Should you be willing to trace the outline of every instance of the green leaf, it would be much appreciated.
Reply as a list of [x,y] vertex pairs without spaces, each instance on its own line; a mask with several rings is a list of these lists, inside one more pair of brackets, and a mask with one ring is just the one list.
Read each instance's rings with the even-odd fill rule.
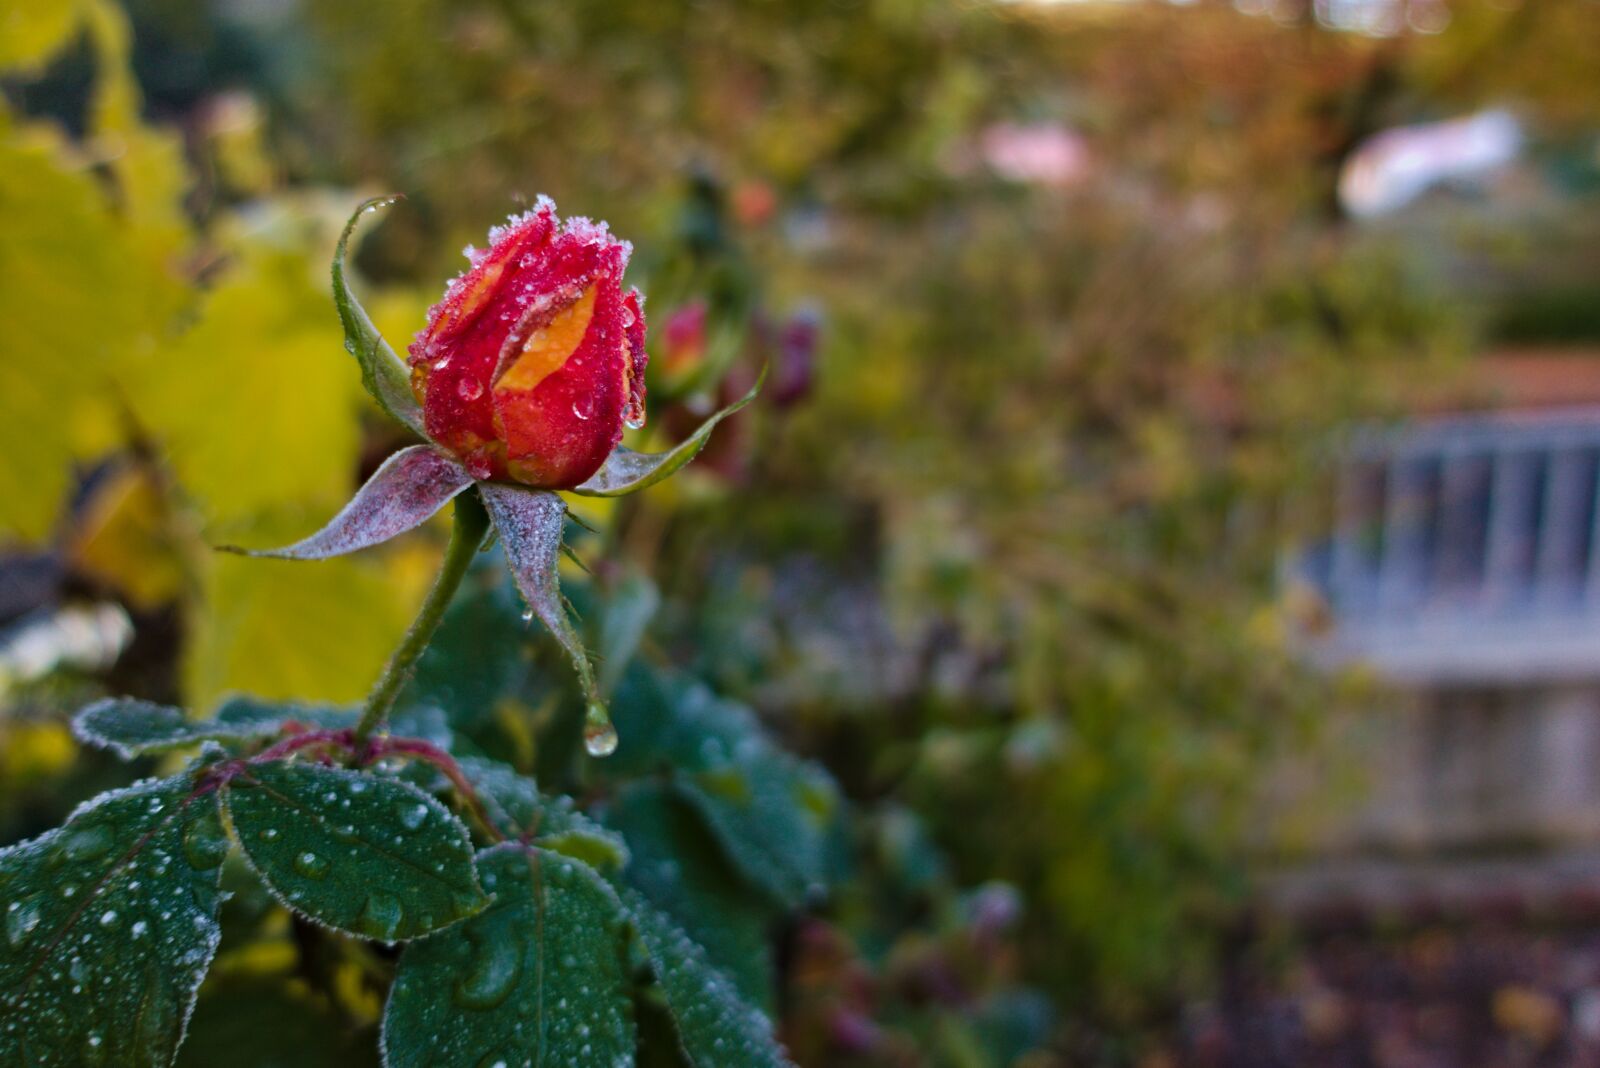
[[796,907],[825,882],[828,872],[828,837],[837,813],[837,789],[822,768],[796,758],[773,745],[748,707],[716,696],[696,680],[636,662],[628,669],[614,699],[617,730],[629,740],[604,771],[624,777],[662,768],[671,769],[681,797],[699,813],[736,868],[783,907]]
[[360,363],[363,384],[367,391],[386,412],[421,436],[426,436],[421,411],[412,392],[407,366],[386,342],[349,286],[345,270],[349,242],[357,222],[363,215],[395,203],[400,197],[390,196],[369,199],[358,206],[341,233],[331,267],[334,298],[344,330],[344,346]]
[[586,496],[613,497],[634,493],[662,481],[693,460],[709,439],[716,425],[753,401],[764,384],[767,372],[765,366],[755,385],[744,396],[712,415],[684,442],[664,453],[639,453],[620,446],[609,455],[598,472],[571,492]]
[[390,942],[419,937],[479,912],[487,902],[473,871],[471,844],[465,827],[436,800],[407,782],[325,766],[292,762],[253,764],[231,781],[224,793],[224,804],[244,854],[269,887],[288,907],[321,923],[359,936]]
[[547,850],[508,844],[485,850],[477,861],[484,886],[494,894],[494,902],[479,915],[439,935],[408,946],[402,953],[383,1021],[383,1047],[388,1068],[486,1068],[492,1064],[602,1066],[632,1065],[636,1042],[627,966],[624,912],[614,890],[585,865]]
[[534,780],[501,763],[477,757],[462,757],[457,763],[478,794],[491,821],[507,837],[520,838],[526,833],[530,840],[549,849],[578,859],[600,870],[615,870],[628,863],[629,853],[623,838],[580,813],[570,797],[543,795]]
[[730,977],[745,999],[763,1007],[771,1002],[773,963],[769,932],[776,914],[767,902],[746,887],[700,819],[671,787],[657,782],[638,782],[623,789],[605,815],[607,825],[622,833],[632,857],[621,880],[663,912],[704,949],[709,960]]
[[214,803],[194,796],[188,775],[161,780],[150,780],[98,797],[75,812],[63,827],[0,853],[0,1022],[0,1064],[23,1066],[167,1065],[179,1045],[199,986],[218,944],[218,880],[227,845]]
[[129,698],[108,698],[84,708],[73,718],[73,733],[83,743],[110,750],[126,761],[147,754],[195,745],[206,741],[239,742],[276,736],[290,723],[325,729],[353,728],[359,717],[355,711],[342,708],[266,702],[246,697],[234,697],[223,703],[213,720],[192,720],[182,709]]
[[207,740],[236,741],[269,736],[276,732],[277,722],[240,723],[236,724],[191,720],[182,709],[129,698],[111,698],[94,703],[78,713],[71,723],[75,736],[86,744],[110,750],[126,761],[143,754],[198,744]]
[[766,1015],[743,999],[734,981],[711,964],[704,950],[638,892],[626,888],[621,895],[630,911],[637,934],[649,958],[676,1025],[680,1047],[694,1068],[760,1068],[793,1065],[774,1037],[772,1024]]
[[219,728],[277,734],[289,723],[320,729],[343,729],[355,726],[359,719],[359,709],[329,705],[313,705],[290,701],[271,701],[251,696],[238,695],[227,699],[216,709],[215,720]]

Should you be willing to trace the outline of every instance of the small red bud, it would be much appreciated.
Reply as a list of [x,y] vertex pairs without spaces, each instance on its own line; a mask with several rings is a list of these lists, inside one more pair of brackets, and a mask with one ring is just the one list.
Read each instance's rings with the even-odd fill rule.
[[589,479],[621,440],[624,425],[641,426],[644,418],[645,327],[639,293],[620,287],[632,246],[611,236],[605,226],[579,217],[560,222],[552,202],[542,196],[535,208],[490,231],[488,250],[466,250],[472,267],[448,285],[444,298],[429,311],[428,324],[409,348],[413,391],[422,407],[427,436],[456,455],[476,478],[513,481],[546,489],[569,489]]

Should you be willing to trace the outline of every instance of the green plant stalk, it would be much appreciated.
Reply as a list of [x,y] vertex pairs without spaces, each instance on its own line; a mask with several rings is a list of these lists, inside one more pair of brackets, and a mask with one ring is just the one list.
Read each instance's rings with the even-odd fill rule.
[[438,576],[418,613],[367,699],[361,718],[353,734],[358,749],[387,716],[419,657],[427,647],[448,606],[483,542],[489,527],[489,516],[476,491],[469,489],[455,498],[453,530]]

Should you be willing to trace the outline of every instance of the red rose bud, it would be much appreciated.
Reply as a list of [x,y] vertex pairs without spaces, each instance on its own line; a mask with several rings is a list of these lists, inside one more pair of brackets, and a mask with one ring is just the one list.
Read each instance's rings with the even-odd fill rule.
[[422,408],[427,436],[457,455],[475,478],[513,481],[546,489],[570,489],[592,476],[620,441],[624,426],[643,425],[646,355],[641,297],[620,285],[632,246],[612,237],[605,226],[577,217],[561,223],[550,200],[542,197],[534,209],[492,230],[487,251],[466,250],[472,267],[448,285],[444,298],[430,310],[427,326],[409,348],[412,388]]
[[703,301],[697,300],[676,309],[668,315],[662,327],[661,368],[667,375],[676,377],[692,370],[699,365],[705,354],[707,307]]
[[779,333],[777,366],[774,371],[774,382],[771,395],[773,406],[780,408],[790,408],[805,399],[812,391],[821,324],[821,315],[813,309],[803,309],[792,316]]

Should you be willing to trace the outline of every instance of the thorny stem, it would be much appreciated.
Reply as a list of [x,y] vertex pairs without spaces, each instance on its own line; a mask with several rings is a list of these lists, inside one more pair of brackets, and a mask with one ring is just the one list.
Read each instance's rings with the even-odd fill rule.
[[369,696],[360,720],[353,733],[353,740],[358,750],[385,719],[440,622],[447,607],[465,575],[489,528],[489,518],[478,494],[470,489],[455,498],[453,530],[439,574],[420,610]]

